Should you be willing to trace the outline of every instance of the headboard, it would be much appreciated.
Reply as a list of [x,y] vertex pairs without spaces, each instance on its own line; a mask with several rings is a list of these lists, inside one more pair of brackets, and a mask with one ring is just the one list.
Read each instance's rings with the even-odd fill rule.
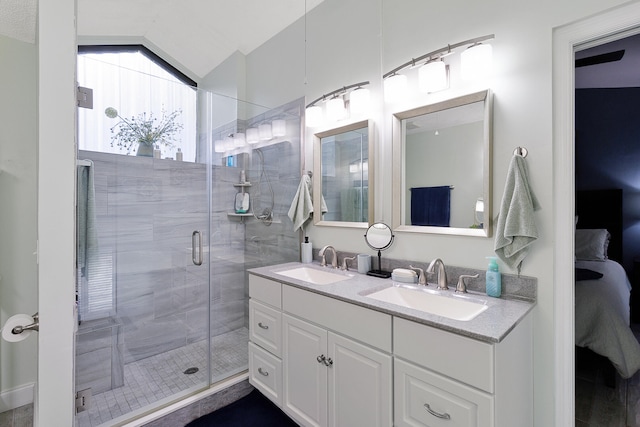
[[608,249],[608,257],[613,260],[622,263],[623,261],[623,243],[622,234],[623,230],[622,221],[622,189],[611,189],[607,190],[586,190],[576,191],[575,209],[575,213],[578,217],[577,229],[595,229],[604,228],[608,230],[611,235],[611,238]]

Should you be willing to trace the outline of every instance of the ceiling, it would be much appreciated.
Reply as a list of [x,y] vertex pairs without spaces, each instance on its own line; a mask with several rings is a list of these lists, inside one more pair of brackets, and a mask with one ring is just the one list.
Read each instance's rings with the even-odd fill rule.
[[576,88],[609,88],[632,87],[640,87],[640,34],[638,34],[591,48],[576,52],[576,59],[581,59],[587,57],[608,53],[620,50],[624,50],[624,54],[621,60],[617,61],[581,67],[576,68],[575,73],[575,84]]
[[118,38],[144,38],[163,51],[200,78],[205,76],[236,51],[246,55],[303,16],[319,4],[324,0],[107,0],[77,0],[77,30],[79,39],[102,40],[106,43],[111,43]]

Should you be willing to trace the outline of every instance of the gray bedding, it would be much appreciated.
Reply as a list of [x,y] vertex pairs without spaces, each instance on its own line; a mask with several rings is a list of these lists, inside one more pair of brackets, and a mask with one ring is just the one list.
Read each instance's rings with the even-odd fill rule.
[[630,311],[629,306],[631,285],[622,266],[616,262],[609,260],[604,261],[576,261],[575,267],[596,271],[603,274],[602,278],[594,280],[585,280],[577,281],[575,285],[575,345],[582,347],[586,347],[599,354],[608,358],[623,378],[629,378],[640,369],[640,346],[630,327]]

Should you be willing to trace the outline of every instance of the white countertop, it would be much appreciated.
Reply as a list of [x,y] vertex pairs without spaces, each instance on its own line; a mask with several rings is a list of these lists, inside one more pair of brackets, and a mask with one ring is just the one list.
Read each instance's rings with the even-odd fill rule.
[[[340,300],[434,327],[468,337],[490,343],[497,343],[503,340],[508,334],[525,316],[535,306],[535,302],[502,298],[493,298],[483,294],[470,291],[467,295],[476,300],[482,300],[489,308],[470,321],[460,321],[434,315],[421,311],[377,300],[363,295],[382,288],[387,287],[393,283],[391,279],[383,279],[370,276],[353,271],[344,272],[338,269],[332,269],[328,267],[321,267],[318,263],[304,264],[297,262],[249,269],[249,273]],[[284,271],[303,266],[328,271],[335,274],[348,275],[350,279],[329,284],[318,285],[278,274],[279,271]],[[438,291],[444,294],[454,294],[455,288],[444,291]],[[435,285],[429,283],[429,289],[436,290]]]

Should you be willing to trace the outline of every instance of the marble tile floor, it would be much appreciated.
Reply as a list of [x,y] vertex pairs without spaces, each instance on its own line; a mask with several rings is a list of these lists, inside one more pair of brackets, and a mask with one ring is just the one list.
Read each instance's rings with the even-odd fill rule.
[[[207,368],[206,364],[207,342],[203,341],[125,365],[125,386],[94,395],[89,410],[76,414],[77,427],[97,427],[130,412],[138,410],[161,400],[169,398],[179,392],[204,386],[207,380]],[[241,328],[212,338],[213,353],[211,364],[213,383],[248,368],[247,344],[248,340],[248,328]],[[183,372],[190,367],[198,367],[198,372],[188,375]]]
[[[597,366],[592,365],[576,366],[575,389],[575,427],[640,427],[640,371],[627,380],[617,377],[615,389],[605,386],[601,369]],[[640,325],[636,324],[631,327],[640,342]]]
[[33,427],[33,404],[28,404],[9,411],[3,412],[0,413],[0,427]]

